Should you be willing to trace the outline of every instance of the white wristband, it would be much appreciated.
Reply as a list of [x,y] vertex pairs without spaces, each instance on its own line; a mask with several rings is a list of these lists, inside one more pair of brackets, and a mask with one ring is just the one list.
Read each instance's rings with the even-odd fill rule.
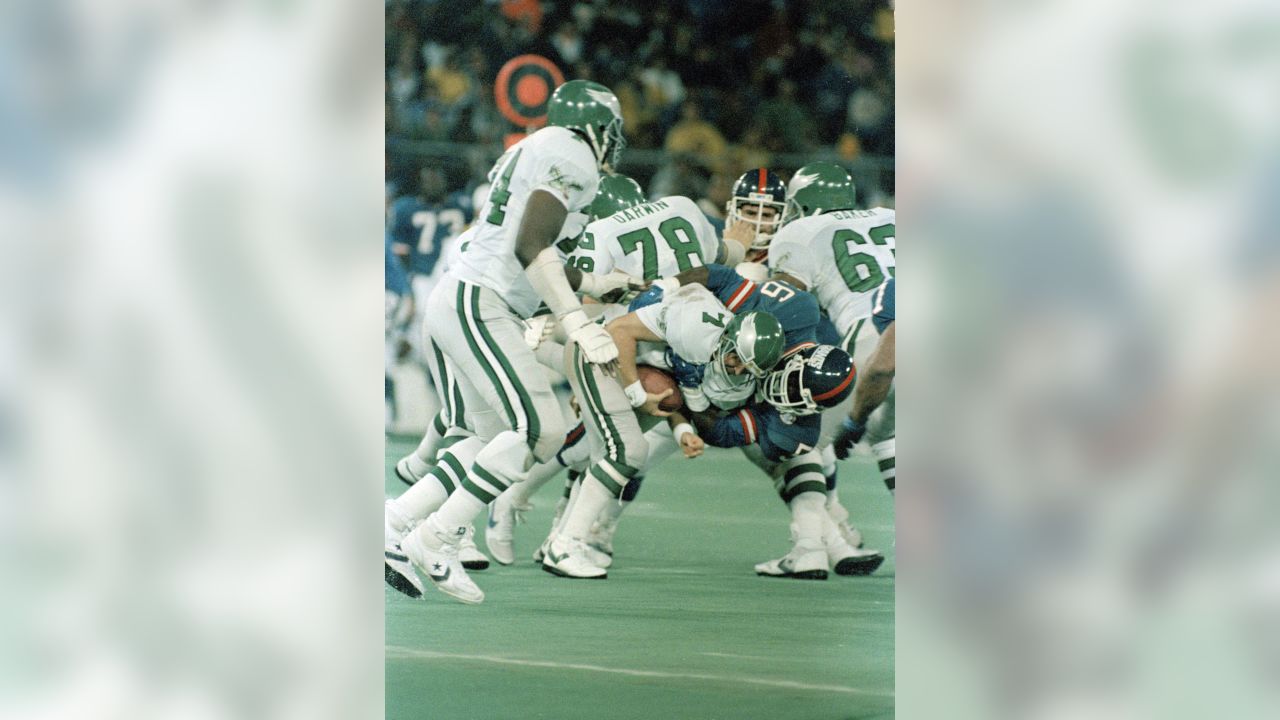
[[633,408],[639,408],[647,401],[648,395],[641,382],[638,380],[624,388],[624,392]]
[[691,424],[687,423],[680,423],[673,428],[673,435],[677,445],[680,445],[684,435],[691,433],[696,433]]

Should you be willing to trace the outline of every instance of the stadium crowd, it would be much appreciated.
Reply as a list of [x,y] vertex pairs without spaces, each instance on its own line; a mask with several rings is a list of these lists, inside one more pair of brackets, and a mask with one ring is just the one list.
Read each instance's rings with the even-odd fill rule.
[[[516,129],[497,112],[492,85],[501,65],[514,56],[530,53],[550,58],[568,78],[592,79],[613,89],[621,103],[629,148],[667,150],[668,161],[647,184],[651,194],[711,195],[744,168],[768,165],[775,154],[829,152],[845,162],[863,155],[894,155],[893,15],[888,0],[841,0],[834,2],[739,0],[687,0],[657,4],[631,0],[588,2],[389,0],[386,6],[386,128],[389,138],[500,146],[503,136]],[[417,168],[389,156],[390,173],[412,179]]]

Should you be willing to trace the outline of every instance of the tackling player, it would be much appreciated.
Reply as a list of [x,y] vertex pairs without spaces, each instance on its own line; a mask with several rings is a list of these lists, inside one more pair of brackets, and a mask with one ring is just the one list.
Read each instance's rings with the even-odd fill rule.
[[[387,526],[405,532],[417,517],[428,516],[399,541],[403,556],[388,547],[387,570],[412,585],[416,566],[443,592],[465,603],[482,603],[484,596],[458,561],[458,545],[473,517],[537,461],[549,459],[561,446],[567,425],[545,374],[523,339],[524,323],[543,301],[557,317],[580,361],[602,374],[614,370],[619,352],[606,329],[588,320],[574,291],[600,296],[632,286],[624,274],[586,275],[563,264],[554,246],[570,212],[585,210],[596,195],[600,172],[615,165],[623,145],[621,112],[615,94],[597,83],[575,79],[557,88],[548,104],[548,125],[512,146],[493,166],[489,199],[479,211],[477,229],[448,279],[437,287],[428,302],[429,334],[453,367],[477,435],[457,443],[442,453],[442,463],[466,472],[454,493],[430,476],[415,484],[395,505],[388,505]],[[414,565],[410,568],[398,558],[405,557]]]

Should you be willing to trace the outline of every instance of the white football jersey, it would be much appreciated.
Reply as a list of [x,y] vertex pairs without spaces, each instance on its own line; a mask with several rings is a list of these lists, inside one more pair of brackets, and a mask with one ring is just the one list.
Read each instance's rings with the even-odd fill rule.
[[719,252],[720,241],[713,226],[693,200],[680,196],[669,196],[633,207],[590,223],[571,254],[569,263],[585,272],[603,275],[616,269],[635,277],[650,280],[674,276],[680,272],[714,262]]
[[[732,313],[704,286],[692,284],[683,286],[673,292],[665,294],[662,302],[640,308],[636,313],[641,322],[684,360],[696,364],[704,364],[710,361],[728,324],[733,318]],[[664,358],[660,363],[648,362],[663,346],[656,343],[640,342],[637,349],[638,361],[663,367],[667,365]]]
[[547,126],[512,146],[497,162],[490,174],[492,185],[487,199],[477,214],[474,235],[452,269],[459,278],[488,288],[501,296],[516,313],[525,318],[530,317],[541,301],[529,282],[514,252],[516,236],[530,193],[539,189],[549,192],[562,202],[570,213],[583,210],[591,203],[597,191],[599,176],[596,160],[586,141],[565,128]]
[[776,234],[770,245],[768,261],[771,273],[787,273],[804,283],[844,337],[858,321],[872,315],[872,296],[877,288],[893,275],[896,267],[895,211],[886,207],[868,210],[842,210],[799,219],[789,223]]

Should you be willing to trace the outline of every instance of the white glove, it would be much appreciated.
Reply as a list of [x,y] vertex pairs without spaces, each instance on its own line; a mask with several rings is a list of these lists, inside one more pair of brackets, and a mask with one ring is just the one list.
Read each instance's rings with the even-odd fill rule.
[[578,291],[599,299],[604,299],[608,296],[624,294],[645,289],[648,286],[646,282],[621,271],[615,270],[605,275],[596,275],[583,272]]
[[612,338],[604,327],[589,320],[581,309],[566,314],[560,321],[569,339],[580,347],[588,362],[595,364],[608,364],[618,359],[618,350]]
[[763,283],[768,277],[768,268],[764,263],[756,262],[743,262],[734,267],[735,272],[745,278],[754,282]]
[[664,293],[664,297],[680,287],[680,281],[674,277],[670,277],[666,278],[661,278],[652,282],[651,286],[661,287]]
[[553,335],[556,327],[554,318],[550,313],[531,318],[525,321],[526,328],[524,334],[524,339],[529,349],[535,350],[546,340]]

